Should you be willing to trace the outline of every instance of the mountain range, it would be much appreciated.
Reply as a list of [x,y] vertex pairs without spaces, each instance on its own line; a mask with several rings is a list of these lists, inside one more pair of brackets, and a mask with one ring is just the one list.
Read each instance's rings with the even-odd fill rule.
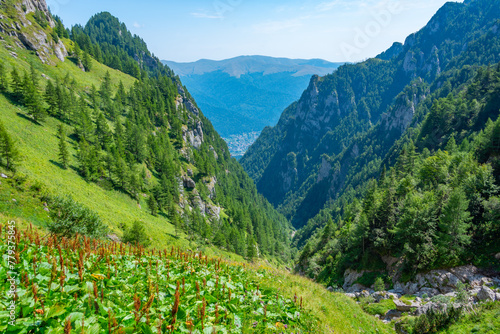
[[228,142],[231,152],[235,156],[241,156],[266,126],[275,125],[283,109],[291,103],[297,100],[306,87],[312,75],[323,75],[333,72],[342,63],[333,63],[318,59],[306,60],[298,59],[276,58],[260,56],[243,56],[220,61],[208,60],[201,60],[191,63],[181,63],[169,61],[163,61],[180,77],[195,99],[200,107],[211,121],[216,129]]
[[[425,183],[426,168],[436,162],[433,168],[445,168],[445,159],[437,163],[438,156],[446,149],[450,155],[454,146],[450,141],[466,145],[471,159],[476,160],[484,148],[467,147],[467,142],[477,140],[488,125],[499,117],[498,100],[489,91],[495,91],[496,75],[491,66],[500,62],[500,3],[496,1],[474,0],[461,3],[451,2],[445,4],[420,31],[408,36],[404,44],[396,43],[388,50],[376,57],[360,63],[344,65],[333,73],[322,77],[314,76],[301,98],[286,109],[275,127],[266,128],[240,161],[257,185],[259,191],[286,216],[299,231],[295,234],[294,243],[303,249],[299,270],[333,283],[335,275],[341,282],[346,268],[373,268],[377,262],[380,268],[385,266],[383,260],[388,256],[408,259],[416,254],[423,257],[425,252],[418,248],[425,244],[428,250],[437,249],[440,238],[446,235],[442,213],[453,189],[466,189],[467,200],[461,205],[469,210],[465,214],[476,228],[492,219],[483,215],[490,197],[498,191],[485,194],[477,188],[468,188],[459,181],[451,185],[453,170],[446,171],[450,179],[438,181],[430,188]],[[461,263],[468,255],[499,251],[498,246],[488,249],[482,234],[476,234],[471,226],[464,225],[470,248],[464,247],[456,262]],[[411,227],[409,221],[416,222],[425,219],[426,230],[438,236],[427,245],[420,239],[413,244],[399,234]],[[413,213],[408,212],[411,200],[425,196],[425,191],[444,198],[431,209],[428,217],[417,207]],[[408,260],[403,265],[408,271],[446,265],[447,261],[436,255],[436,262],[423,264]],[[499,171],[493,150],[490,160],[479,159],[477,163],[486,162],[498,182]],[[439,187],[448,187],[444,194],[437,195]],[[392,180],[391,186],[383,186],[385,178]],[[453,110],[463,110],[456,116]],[[378,187],[387,192],[377,193]],[[477,85],[483,87],[478,95]],[[429,227],[439,221],[438,227]],[[448,102],[439,100],[448,97]]]

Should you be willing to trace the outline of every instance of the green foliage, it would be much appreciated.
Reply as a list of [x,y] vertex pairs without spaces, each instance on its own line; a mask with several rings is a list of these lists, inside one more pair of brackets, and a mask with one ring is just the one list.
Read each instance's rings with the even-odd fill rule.
[[374,284],[374,290],[377,291],[384,291],[385,289],[385,285],[384,281],[382,277],[378,277],[375,281]]
[[133,245],[140,245],[146,247],[150,245],[150,241],[148,235],[147,237],[146,229],[143,222],[139,221],[134,221],[130,227],[126,227],[123,234],[122,241]]
[[[381,166],[380,179],[368,181],[359,189],[362,203],[352,199],[350,204],[346,193],[331,208],[311,221],[307,228],[317,228],[335,216],[337,222],[330,238],[319,238],[321,231],[317,231],[308,256],[300,259],[299,265],[307,270],[316,266],[316,272],[312,277],[333,277],[341,278],[346,267],[367,269],[383,255],[402,258],[403,277],[410,279],[416,272],[464,264],[472,261],[478,264],[492,263],[483,259],[500,250],[494,240],[499,236],[497,208],[500,180],[496,161],[497,153],[498,114],[500,106],[494,93],[500,85],[498,70],[489,68],[487,72],[478,71],[477,75],[443,98],[435,100],[430,96],[428,104],[433,105],[421,128],[410,130],[414,133],[403,139],[392,159],[394,165],[388,168]],[[449,123],[434,126],[437,116]],[[492,116],[496,121],[488,121],[485,115]],[[492,79],[483,84],[485,76]],[[303,233],[311,233],[306,228]],[[472,104],[473,108],[463,107]]]
[[395,310],[396,306],[392,299],[387,299],[385,300],[381,300],[380,302],[367,304],[363,306],[364,311],[372,315],[378,315],[383,316],[390,310]]
[[0,165],[4,166],[10,170],[15,170],[17,165],[20,160],[20,154],[18,150],[14,141],[7,131],[3,123],[0,120]]
[[90,209],[76,202],[70,197],[61,197],[57,196],[48,198],[48,200],[50,211],[50,216],[52,220],[47,227],[52,234],[62,237],[69,238],[73,237],[77,234],[95,238],[104,237],[107,231],[107,227],[103,223],[98,215]]
[[67,146],[66,139],[66,135],[63,124],[60,124],[58,128],[58,133],[59,141],[58,145],[59,151],[59,155],[60,161],[64,169],[67,169],[69,165],[69,152]]
[[[23,234],[14,252],[19,259],[16,269],[24,278],[17,283],[19,294],[14,312],[17,320],[13,326],[7,322],[0,323],[0,330],[4,333],[17,333],[24,330],[51,331],[62,332],[67,324],[71,325],[72,330],[89,332],[120,331],[132,333],[181,332],[201,333],[218,331],[228,333],[256,332],[260,333],[291,332],[305,332],[319,327],[318,320],[300,305],[300,301],[293,299],[274,288],[268,288],[260,283],[266,279],[272,279],[272,273],[265,270],[249,269],[242,265],[231,265],[220,259],[210,259],[202,253],[185,253],[178,249],[147,252],[141,247],[130,247],[88,239],[83,242],[73,239],[60,242],[50,237],[48,242],[39,242],[43,238],[35,231],[31,230]],[[3,297],[0,309],[2,316],[10,314],[6,303],[9,284],[1,284],[0,289]],[[0,251],[8,252],[7,238],[11,229],[5,226],[0,234]],[[7,280],[7,270],[1,269],[0,278]],[[36,275],[32,265],[36,263]]]
[[45,14],[45,13],[37,9],[36,11],[35,9],[34,15],[35,21],[44,29],[46,29],[48,26],[48,19]]

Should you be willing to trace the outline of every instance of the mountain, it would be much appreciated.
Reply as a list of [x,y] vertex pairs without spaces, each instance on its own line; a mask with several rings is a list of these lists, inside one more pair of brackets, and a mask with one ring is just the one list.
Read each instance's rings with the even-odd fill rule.
[[278,268],[292,259],[289,243],[292,230],[289,225],[256,190],[255,185],[235,159],[230,158],[227,146],[198,108],[177,76],[148,52],[146,44],[109,13],[96,14],[86,25],[66,29],[59,18],[51,14],[44,0],[0,1],[0,199],[0,250],[10,256],[9,272],[4,265],[0,269],[0,290],[16,289],[15,304],[0,304],[0,314],[7,320],[0,324],[1,333],[55,332],[68,333],[267,332],[284,331],[324,333],[335,332],[356,333],[360,330],[394,333],[390,326],[363,312],[360,306],[344,295],[331,293],[322,286]]
[[232,155],[241,156],[260,133],[264,127],[276,124],[280,114],[285,107],[299,98],[301,93],[307,86],[312,75],[323,75],[333,72],[341,63],[332,63],[318,59],[306,60],[298,59],[276,58],[260,56],[243,56],[221,61],[201,60],[191,63],[164,62],[180,76],[183,82],[193,95],[201,108],[214,125],[215,129],[225,138],[229,145]]
[[[370,211],[360,215],[355,203],[363,202],[367,209],[373,208],[373,180],[377,180],[409,155],[414,159],[411,141],[418,146],[417,152],[423,159],[432,154],[431,161],[437,159],[438,151],[444,149],[450,137],[463,141],[486,129],[488,117],[494,121],[498,116],[496,102],[486,102],[475,107],[476,113],[461,125],[448,121],[442,123],[422,122],[433,115],[436,101],[451,93],[457,95],[478,76],[479,67],[498,63],[500,59],[500,1],[475,0],[462,3],[446,3],[432,18],[424,28],[408,37],[403,45],[396,43],[385,53],[361,63],[341,66],[335,73],[322,77],[314,76],[300,100],[285,109],[277,125],[266,129],[241,160],[242,165],[256,183],[258,188],[299,230],[293,240],[300,248],[309,243],[299,266],[300,270],[307,268],[313,277],[317,277],[323,268],[329,267],[331,272],[322,272],[327,280],[342,277],[345,269],[351,267],[356,268],[383,263],[380,256],[406,254],[405,268],[409,271],[428,269],[434,265],[429,262],[421,265],[413,256],[430,256],[421,249],[417,251],[414,245],[397,244],[393,252],[375,247],[376,251],[369,254],[365,252],[369,242],[363,235],[364,231],[382,245],[399,230],[383,225],[387,234],[378,236],[369,234],[379,228],[376,221],[367,220],[377,211]],[[329,238],[338,242],[339,262],[327,262],[328,255],[335,259],[336,253],[324,247]],[[475,210],[471,201],[468,213],[478,225],[487,224],[487,218]],[[396,224],[411,216],[402,217],[403,204],[396,202],[394,216]],[[481,245],[480,236],[470,226],[466,233],[476,246]],[[399,201],[409,198],[404,196],[425,196],[405,190],[404,183],[393,191],[403,191]],[[464,247],[465,254],[483,254],[488,250]],[[493,71],[484,78],[485,90],[492,89],[487,83],[495,81]],[[466,196],[489,199],[485,194],[471,190]],[[445,209],[434,205],[428,219],[436,221],[434,214]],[[452,185],[446,183],[449,187],[446,192],[446,199],[460,183]],[[331,221],[324,239],[320,239],[321,232]],[[495,172],[495,159],[487,162]],[[478,95],[475,100],[482,101],[488,96]],[[339,234],[350,238],[346,239],[334,237]],[[357,231],[361,234],[351,235],[349,231]],[[437,228],[434,233],[447,233]],[[434,126],[439,130],[430,135]],[[484,161],[478,160],[477,170]],[[461,256],[459,263],[467,261]],[[488,231],[490,237],[496,232]]]
[[[170,242],[186,245],[193,243],[198,247],[219,248],[245,257],[268,256],[286,262],[292,257],[289,242],[292,229],[286,220],[258,193],[254,184],[235,159],[231,158],[226,144],[200,110],[177,76],[149,52],[143,40],[129,32],[124,24],[107,12],[94,15],[85,26],[76,25],[66,30],[58,17],[52,16],[44,1],[2,2],[0,30],[2,41],[0,70],[2,126],[0,163],[27,187],[34,184],[39,191],[32,194],[37,200],[18,201],[22,214],[9,205],[5,211],[23,217],[31,217],[30,210],[38,213],[32,222],[68,237],[76,232],[90,236],[101,235],[106,231],[111,238],[160,246]],[[84,222],[93,222],[89,225],[79,226]]]

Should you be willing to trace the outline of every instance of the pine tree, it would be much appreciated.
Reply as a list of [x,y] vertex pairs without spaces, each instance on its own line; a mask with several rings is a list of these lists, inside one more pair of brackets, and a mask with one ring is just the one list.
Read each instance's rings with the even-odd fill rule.
[[23,103],[27,108],[29,113],[35,121],[42,121],[46,115],[46,111],[43,107],[42,103],[42,99],[39,91],[38,90],[38,76],[35,70],[32,65],[31,70],[31,76],[25,73],[23,81]]
[[248,236],[247,239],[247,246],[248,244],[247,251],[247,256],[248,260],[253,261],[253,260],[257,255],[256,248],[256,244],[255,240],[253,236]]
[[56,116],[57,112],[58,102],[56,91],[56,90],[50,79],[47,83],[44,96],[46,102],[49,106],[48,111],[48,113],[53,116]]
[[471,219],[470,214],[468,211],[469,202],[466,197],[464,191],[460,188],[455,188],[451,193],[448,201],[443,208],[443,213],[439,225],[442,234],[440,239],[445,251],[443,252],[450,261],[455,261],[459,259],[461,253],[464,249],[464,247],[470,243],[470,237],[468,234],[469,223]]
[[14,95],[14,98],[19,101],[22,99],[23,95],[23,82],[16,68],[13,68],[11,72],[12,87]]
[[67,147],[65,129],[64,131],[64,126],[61,124],[59,124],[58,129],[59,145],[58,143],[59,149],[59,158],[64,169],[67,169],[69,164],[69,152]]
[[86,72],[90,72],[92,69],[92,60],[88,53],[85,51],[83,54],[82,64],[84,67]]
[[20,155],[15,144],[13,139],[10,136],[3,125],[0,121],[0,163],[10,170],[15,170],[16,166],[20,159]]
[[147,203],[151,213],[151,215],[156,216],[157,216],[158,212],[158,205],[156,200],[153,194],[150,194],[148,198]]
[[8,82],[5,67],[3,63],[0,63],[0,92],[4,92],[8,90]]

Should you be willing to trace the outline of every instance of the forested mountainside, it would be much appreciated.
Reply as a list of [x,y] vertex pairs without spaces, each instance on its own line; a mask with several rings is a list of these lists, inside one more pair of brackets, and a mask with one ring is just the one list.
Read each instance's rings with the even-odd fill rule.
[[[495,213],[496,190],[494,161],[480,158],[476,133],[492,129],[487,120],[497,120],[499,108],[494,94],[490,96],[483,91],[471,96],[472,88],[497,76],[492,68],[480,67],[500,62],[500,2],[477,0],[445,4],[423,29],[407,38],[404,45],[397,44],[377,57],[358,64],[341,66],[335,73],[322,77],[314,77],[299,101],[285,110],[277,126],[266,129],[240,162],[257,184],[258,188],[299,229],[293,243],[304,248],[298,270],[307,271],[314,277],[321,275],[327,281],[333,279],[332,270],[339,279],[343,268],[360,266],[358,260],[367,257],[361,267],[380,263],[383,255],[403,256],[408,273],[439,265],[451,265],[468,260],[485,240],[475,238],[485,231],[477,232],[481,225],[489,231],[486,238],[494,238],[496,217],[487,214],[487,209],[477,209],[478,204],[491,205]],[[420,156],[423,165],[441,159],[449,162],[447,168],[456,168],[470,159],[471,173],[479,178],[483,169],[492,187],[486,196],[477,188],[462,192],[464,183],[452,181],[454,169],[446,170],[446,180],[428,181],[429,175],[419,174],[417,159],[404,171],[398,170],[397,164],[408,154]],[[466,194],[460,200],[468,215],[462,226],[469,242],[460,246],[463,252],[450,260],[438,262],[437,240],[444,247],[447,233],[437,221],[442,218],[448,198],[457,201],[458,193]],[[384,194],[395,210],[390,216],[395,225],[387,227],[388,215],[373,220],[375,211],[358,215],[354,208],[362,203],[390,211],[387,202],[373,202],[372,194]],[[459,147],[466,137],[470,144],[462,151],[443,153],[451,136]],[[407,234],[416,232],[433,234],[434,240],[421,249],[423,239],[409,239]],[[433,226],[422,225],[408,231],[404,224],[416,223],[422,218]],[[451,94],[450,99],[463,99],[461,103],[436,101]],[[411,180],[407,188],[394,186],[400,180]],[[429,205],[427,218],[419,212],[425,202]],[[443,117],[440,124],[435,124],[436,113]],[[391,186],[373,185],[394,180]],[[493,249],[486,247],[480,254],[486,254]],[[428,261],[417,258],[428,255]],[[327,251],[337,247],[338,253]],[[494,88],[483,83],[486,90]],[[354,230],[361,231],[355,239]],[[465,171],[460,171],[460,177],[465,177]],[[488,136],[477,134],[486,141]],[[368,233],[372,241],[369,248]]]
[[[8,143],[15,143],[23,159],[11,158],[3,151],[1,162],[5,167],[49,188],[47,196],[43,196],[49,207],[59,208],[84,203],[94,214],[105,216],[104,221],[119,236],[129,233],[118,228],[131,223],[130,217],[139,217],[146,232],[145,242],[161,240],[170,223],[175,226],[176,236],[182,229],[190,240],[203,244],[211,244],[247,257],[274,256],[285,261],[290,258],[289,242],[291,229],[287,221],[258,193],[254,184],[237,162],[231,158],[227,146],[202,113],[177,76],[149,52],[144,41],[130,33],[124,24],[108,13],[96,14],[84,27],[78,26],[66,29],[59,18],[51,15],[44,1],[22,1],[2,0],[0,31],[2,38],[0,71],[2,115],[2,135]],[[78,202],[60,199],[69,193],[77,197]],[[49,219],[48,225],[55,223]]]
[[180,63],[169,61],[163,61],[178,74],[195,99],[204,113],[211,121],[217,131],[228,142],[232,155],[241,157],[265,127],[276,124],[284,108],[298,99],[307,86],[312,75],[325,75],[331,73],[342,64],[338,63],[332,63],[318,59],[306,60],[300,59],[277,58],[261,56],[242,56],[219,61],[203,59],[192,63]]

